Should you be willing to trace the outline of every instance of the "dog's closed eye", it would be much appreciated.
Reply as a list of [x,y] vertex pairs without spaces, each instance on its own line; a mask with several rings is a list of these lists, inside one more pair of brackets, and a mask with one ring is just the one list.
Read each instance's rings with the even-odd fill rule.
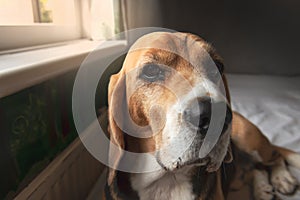
[[152,82],[159,81],[163,81],[165,78],[165,73],[164,69],[162,69],[159,65],[155,64],[146,64],[143,68],[141,72],[140,77],[141,78],[147,81]]

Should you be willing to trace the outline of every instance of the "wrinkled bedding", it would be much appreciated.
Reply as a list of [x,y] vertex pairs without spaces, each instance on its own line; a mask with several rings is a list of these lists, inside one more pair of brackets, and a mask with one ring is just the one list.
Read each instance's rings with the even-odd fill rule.
[[273,143],[282,146],[289,147],[299,152],[300,152],[300,76],[296,77],[289,77],[246,75],[227,75],[232,101],[232,108],[247,117],[252,123],[256,124],[269,139]]
[[[227,77],[229,85],[233,110],[237,111],[243,115],[253,123],[259,127],[272,143],[281,146],[292,149],[300,153],[300,80],[300,76],[292,77],[269,76],[255,75],[238,75],[228,74]],[[300,200],[300,192],[298,191],[296,196],[288,197],[281,196],[283,200]],[[292,168],[293,173],[298,179],[300,182],[300,171]]]

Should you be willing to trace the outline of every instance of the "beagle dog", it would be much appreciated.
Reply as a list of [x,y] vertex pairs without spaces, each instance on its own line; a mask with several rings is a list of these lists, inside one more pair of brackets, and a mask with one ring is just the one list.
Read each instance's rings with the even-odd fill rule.
[[[146,35],[137,40],[128,53],[121,69],[117,74],[111,76],[108,91],[109,134],[111,143],[118,148],[109,151],[114,156],[111,160],[112,166],[109,170],[103,199],[110,200],[170,200],[225,200],[229,191],[237,189],[243,185],[252,185],[254,199],[271,200],[277,192],[284,194],[291,194],[295,192],[298,183],[288,170],[287,165],[291,165],[300,169],[300,156],[293,151],[272,145],[256,126],[241,115],[231,110],[229,92],[221,58],[210,45],[198,36],[187,33],[179,33],[155,32]],[[124,151],[140,154],[148,154],[153,158],[151,162],[161,167],[151,171],[140,172],[116,170],[124,158]],[[133,168],[137,165],[147,168],[151,161],[140,161],[136,159],[127,164]]]

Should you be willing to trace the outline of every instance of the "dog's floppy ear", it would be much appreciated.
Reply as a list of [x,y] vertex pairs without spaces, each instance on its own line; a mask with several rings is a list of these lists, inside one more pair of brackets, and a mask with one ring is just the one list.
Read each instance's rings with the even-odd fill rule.
[[230,92],[229,91],[228,82],[224,74],[222,74],[222,78],[225,89],[227,101],[228,101],[228,104],[231,104]]
[[230,146],[228,146],[226,155],[223,161],[225,163],[231,163],[233,159],[232,148],[231,149],[231,144],[228,145]]
[[[120,127],[122,122],[118,121],[118,125],[115,120],[115,116],[123,113],[123,109],[127,109],[126,100],[126,84],[125,75],[123,75],[121,71],[120,73],[111,76],[108,88],[108,94],[109,116],[109,126],[110,142],[111,142],[109,150],[109,162],[112,166],[109,171],[108,178],[108,184],[110,185],[114,179],[116,175],[116,169],[123,154],[125,146],[124,138],[124,134]],[[113,145],[118,148],[112,148],[112,144],[115,144]],[[120,118],[118,115],[118,119],[121,118],[122,120],[122,115]]]

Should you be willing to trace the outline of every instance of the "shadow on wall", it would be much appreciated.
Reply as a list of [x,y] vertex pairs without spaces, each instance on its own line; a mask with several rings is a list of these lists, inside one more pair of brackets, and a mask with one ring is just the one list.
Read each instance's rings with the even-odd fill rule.
[[284,1],[280,0],[271,0],[259,1],[261,0],[247,1],[231,0],[227,1],[213,0],[209,1],[197,0],[183,1],[179,0],[141,1],[142,0],[135,1],[131,0],[127,2],[128,18],[128,24],[129,28],[133,28],[147,26],[161,26],[179,31],[184,31],[198,34],[214,46],[225,61],[227,72],[239,73],[262,74],[291,75],[300,75],[300,67],[296,58],[297,58],[300,52],[300,14],[299,10],[300,6],[300,1],[288,0]]

